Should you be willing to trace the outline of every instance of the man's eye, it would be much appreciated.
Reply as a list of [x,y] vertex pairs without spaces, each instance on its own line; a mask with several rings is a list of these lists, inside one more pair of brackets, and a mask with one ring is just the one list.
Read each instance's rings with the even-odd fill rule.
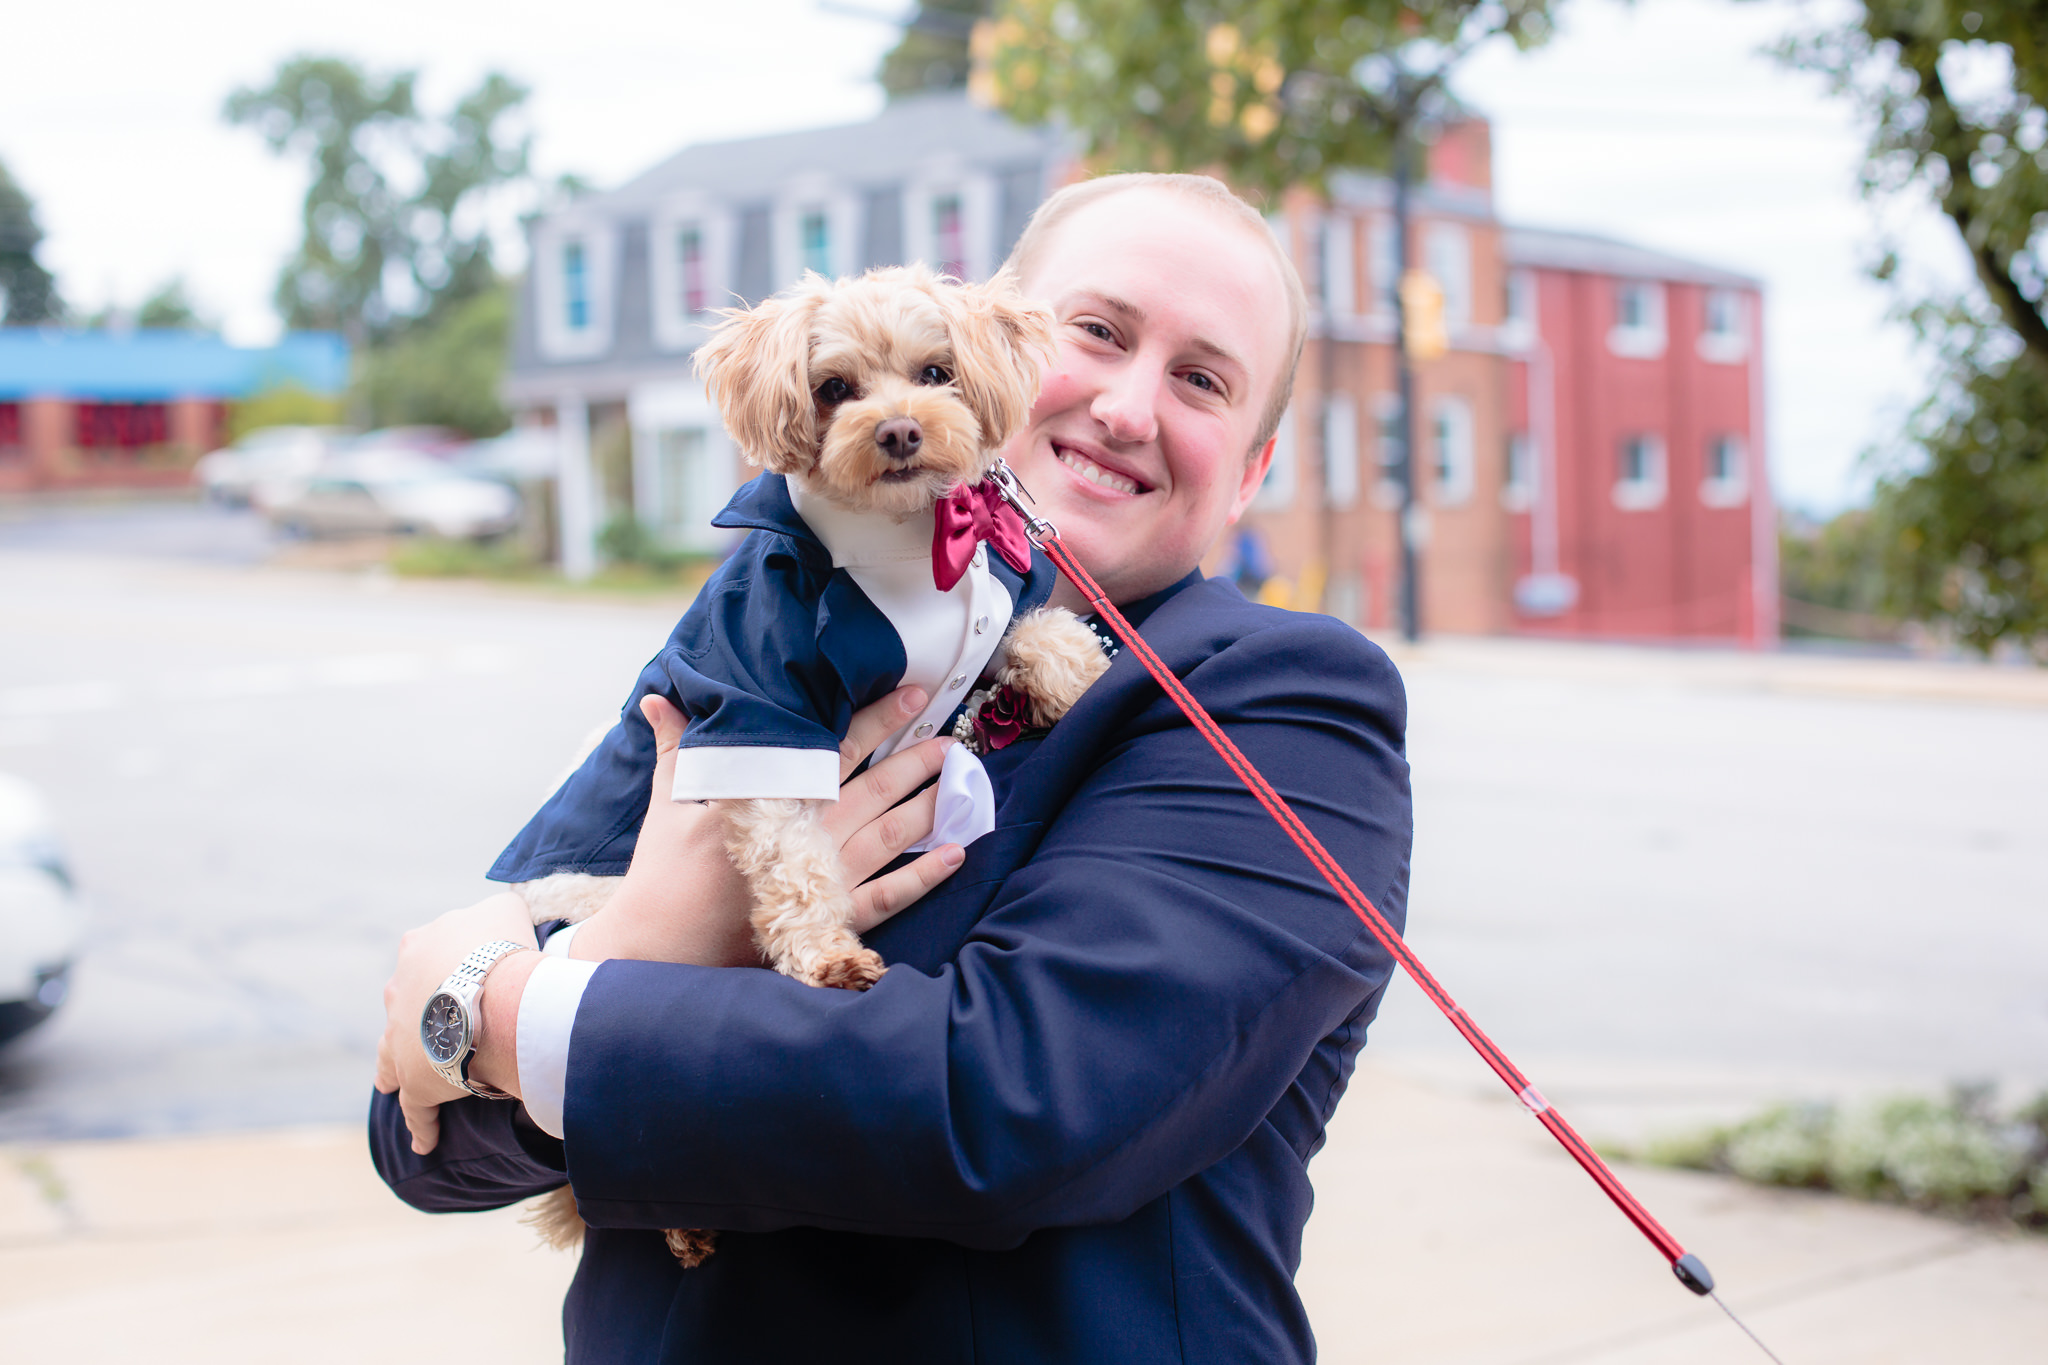
[[832,377],[820,384],[815,391],[816,398],[822,403],[828,405],[836,405],[845,401],[851,395],[851,388],[843,379]]
[[942,366],[934,364],[923,368],[917,376],[917,384],[929,386],[943,386],[952,382],[952,374]]
[[1115,339],[1107,326],[1098,322],[1085,322],[1079,324],[1082,329],[1095,338],[1105,341],[1111,341]]
[[1216,391],[1217,386],[1212,377],[1200,372],[1193,372],[1187,375],[1188,382],[1200,388],[1211,391]]

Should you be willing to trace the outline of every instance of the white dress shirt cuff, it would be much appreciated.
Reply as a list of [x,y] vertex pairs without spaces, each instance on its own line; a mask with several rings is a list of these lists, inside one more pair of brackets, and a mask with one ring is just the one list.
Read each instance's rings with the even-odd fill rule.
[[558,1138],[563,1137],[567,1062],[573,1025],[582,994],[600,964],[548,955],[537,965],[527,980],[519,1007],[517,1022],[518,1071],[522,1098],[529,1117],[544,1131]]

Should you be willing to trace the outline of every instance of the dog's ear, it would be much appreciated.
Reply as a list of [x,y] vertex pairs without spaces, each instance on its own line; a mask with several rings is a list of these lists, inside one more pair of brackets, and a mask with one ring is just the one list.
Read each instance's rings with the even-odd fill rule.
[[998,449],[1025,423],[1036,397],[1042,372],[1053,356],[1055,321],[1050,310],[1024,299],[1007,267],[982,285],[934,291],[947,308],[951,325],[956,387],[980,422],[984,449]]
[[803,284],[752,309],[725,311],[722,322],[696,353],[694,364],[735,443],[748,461],[780,474],[802,473],[814,466],[819,439],[808,365],[813,318],[830,288],[823,280],[808,276]]

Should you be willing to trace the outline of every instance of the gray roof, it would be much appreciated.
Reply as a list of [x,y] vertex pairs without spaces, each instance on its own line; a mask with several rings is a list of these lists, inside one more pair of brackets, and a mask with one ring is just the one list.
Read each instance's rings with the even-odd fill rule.
[[1513,227],[1502,232],[1503,253],[1512,265],[1738,288],[1762,290],[1762,282],[1754,277],[1592,234],[1559,230]]
[[1052,130],[1021,127],[997,112],[973,104],[961,93],[942,93],[898,98],[870,121],[687,147],[615,190],[583,201],[619,211],[653,204],[672,192],[686,190],[734,200],[772,198],[790,179],[815,173],[855,184],[903,180],[936,158],[945,157],[984,167],[1041,160],[1064,140]]

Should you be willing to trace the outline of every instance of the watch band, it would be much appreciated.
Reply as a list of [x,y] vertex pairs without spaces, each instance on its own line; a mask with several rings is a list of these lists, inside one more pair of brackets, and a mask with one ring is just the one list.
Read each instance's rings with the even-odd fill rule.
[[503,957],[531,946],[503,939],[484,943],[466,956],[429,1000],[422,1022],[423,1042],[428,1025],[428,1017],[445,996],[460,1013],[466,1025],[466,1036],[458,1053],[444,1060],[438,1059],[428,1050],[429,1062],[444,1079],[480,1097],[499,1099],[513,1098],[509,1093],[470,1079],[468,1073],[480,1032],[480,1014],[477,1003],[489,972]]

